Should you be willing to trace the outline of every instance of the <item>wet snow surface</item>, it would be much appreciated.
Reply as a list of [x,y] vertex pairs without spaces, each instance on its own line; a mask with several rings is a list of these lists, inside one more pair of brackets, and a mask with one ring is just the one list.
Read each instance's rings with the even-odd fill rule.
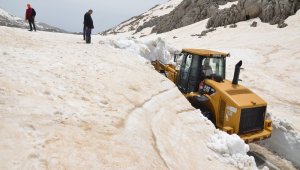
[[[244,150],[236,150],[233,154],[231,149],[226,150],[228,144],[232,147],[236,145],[242,148],[248,146],[234,136],[223,135],[213,139],[213,136],[221,134],[199,111],[194,109],[173,84],[154,70],[147,60],[132,52],[112,47],[111,42],[99,36],[93,36],[93,44],[87,45],[81,40],[82,36],[41,32],[32,33],[25,30],[4,27],[0,27],[0,32],[2,36],[0,40],[0,141],[0,169],[200,169],[218,169],[255,168],[255,164],[252,158],[244,154]],[[230,161],[226,161],[221,154],[225,154]],[[229,141],[233,142],[224,145],[221,141]],[[224,148],[221,153],[214,148]],[[240,153],[243,159],[236,157]]]

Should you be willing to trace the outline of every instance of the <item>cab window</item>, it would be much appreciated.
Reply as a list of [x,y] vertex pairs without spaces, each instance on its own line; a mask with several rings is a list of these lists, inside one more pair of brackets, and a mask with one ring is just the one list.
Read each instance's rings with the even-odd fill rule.
[[212,77],[212,75],[220,76],[224,78],[225,78],[225,67],[224,69],[225,64],[225,60],[222,58],[204,58],[202,62],[202,69],[205,76],[206,77]]

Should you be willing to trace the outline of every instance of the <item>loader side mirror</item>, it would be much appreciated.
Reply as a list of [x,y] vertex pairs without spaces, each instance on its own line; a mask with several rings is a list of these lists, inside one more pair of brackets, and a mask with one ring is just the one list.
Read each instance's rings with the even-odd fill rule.
[[175,54],[174,57],[174,61],[176,64],[177,60],[178,54]]
[[174,55],[173,59],[174,57],[174,62],[176,63],[178,59],[178,58],[182,57],[183,53],[182,53],[179,51],[175,51]]

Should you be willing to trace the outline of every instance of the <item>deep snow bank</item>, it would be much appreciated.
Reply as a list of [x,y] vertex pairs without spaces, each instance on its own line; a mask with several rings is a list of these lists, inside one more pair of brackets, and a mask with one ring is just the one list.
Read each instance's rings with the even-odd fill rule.
[[[217,130],[216,130],[215,134],[211,137],[207,145],[211,149],[218,153],[212,157],[208,157],[209,161],[217,158],[227,163],[229,163],[240,169],[249,168],[256,169],[256,164],[253,157],[248,157],[247,152],[249,151],[249,147],[239,136],[235,135],[228,135],[227,133]],[[141,56],[151,61],[158,60],[165,64],[173,63],[172,59],[171,54],[173,55],[176,50],[168,45],[160,38],[156,38],[158,39],[141,41],[129,39],[125,39],[111,40],[110,43],[113,47],[123,49]],[[210,121],[204,118],[208,124],[212,124]]]
[[[191,35],[199,34],[205,29],[206,21],[201,22],[160,35],[164,40],[176,48],[202,48],[222,51],[231,53],[231,57],[227,59],[227,70],[226,74],[228,79],[232,79],[235,64],[240,60],[243,60],[243,67],[245,68],[241,73],[242,84],[248,87],[262,97],[268,102],[268,112],[272,113],[273,127],[274,127],[272,136],[267,142],[270,150],[276,152],[292,161],[299,167],[300,158],[297,156],[300,151],[299,147],[300,125],[298,122],[300,121],[300,97],[299,99],[300,90],[299,86],[300,82],[299,71],[300,73],[300,53],[299,49],[300,39],[300,34],[295,34],[299,32],[300,24],[300,10],[296,14],[286,19],[286,22],[289,26],[283,29],[264,23],[257,19],[250,20],[238,23],[236,28],[217,28],[217,30],[199,38]],[[255,20],[259,24],[256,28],[250,26]],[[157,35],[152,35],[153,40]],[[172,38],[176,35],[176,39]]]
[[[216,132],[211,138],[207,145],[210,148],[220,154],[216,156],[216,157],[221,160],[231,164],[237,167],[237,168],[242,169],[251,167],[251,169],[257,169],[255,161],[253,157],[250,157],[246,154],[249,150],[249,145],[246,145],[242,139],[237,135],[236,134],[230,135],[222,131],[216,130]],[[212,159],[214,158],[209,158]]]
[[299,132],[296,131],[292,126],[292,122],[286,119],[282,119],[278,118],[275,116],[273,116],[273,131],[271,139],[261,142],[259,143],[261,144],[269,149],[274,151],[278,153],[281,156],[291,161],[299,168],[300,168],[300,162],[299,164],[300,157],[299,153],[300,149],[300,137]]
[[112,40],[111,39],[110,44],[116,48],[123,49],[127,50],[135,54],[137,54],[143,57],[148,60],[153,61],[158,60],[165,64],[168,64],[173,63],[172,58],[176,50],[170,46],[166,44],[166,42],[160,38],[153,40],[140,41],[138,40],[130,39],[122,38],[124,39]]
[[[206,146],[215,129],[198,111],[191,107],[189,103],[172,83],[141,61],[141,57],[125,50],[116,49],[106,44],[95,43],[88,45],[81,41],[81,36],[40,32],[32,33],[19,29],[0,27],[0,32],[2,36],[0,40],[0,115],[0,169],[144,169],[232,169],[236,168],[217,159],[211,159],[215,153]],[[101,38],[95,36],[92,42],[99,42]]]
[[[268,102],[268,112],[272,112],[273,128],[272,138],[266,141],[270,150],[276,152],[292,161],[299,166],[300,158],[297,156],[300,151],[299,147],[300,125],[298,122],[300,121],[300,99],[298,94],[300,94],[299,82],[300,62],[300,53],[299,49],[300,39],[300,34],[298,34],[300,26],[300,10],[296,14],[286,19],[286,22],[289,26],[283,29],[279,29],[275,26],[263,23],[257,18],[238,23],[236,28],[217,28],[217,30],[209,33],[205,36],[192,36],[195,35],[200,35],[202,31],[206,31],[207,20],[206,20],[162,34],[157,35],[153,34],[138,41],[154,40],[158,37],[160,37],[175,49],[188,48],[202,48],[222,51],[231,53],[231,57],[227,61],[227,78],[232,79],[234,67],[239,60],[244,60],[243,64],[245,68],[241,73],[242,83],[254,91]],[[257,27],[249,27],[254,21],[258,23]],[[124,36],[132,36],[130,33]]]

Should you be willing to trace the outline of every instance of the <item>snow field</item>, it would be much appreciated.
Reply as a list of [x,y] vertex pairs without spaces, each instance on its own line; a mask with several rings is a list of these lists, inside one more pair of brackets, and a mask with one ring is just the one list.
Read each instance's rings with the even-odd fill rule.
[[[300,12],[299,12],[285,21],[289,26],[283,29],[261,22],[258,18],[238,23],[238,28],[223,28],[219,27],[216,31],[210,32],[205,36],[200,38],[192,35],[201,33],[205,28],[207,20],[202,21],[170,32],[158,35],[153,34],[138,40],[137,44],[145,44],[145,42],[154,42],[159,38],[165,42],[165,50],[173,49],[192,48],[199,48],[217,50],[231,53],[231,56],[227,61],[227,79],[232,79],[235,64],[240,60],[243,60],[243,68],[245,68],[241,73],[242,84],[248,87],[262,97],[268,102],[268,112],[272,117],[274,130],[271,138],[263,142],[266,147],[284,157],[290,160],[299,167],[300,158],[298,156],[300,143],[299,139],[300,135],[299,117],[300,109],[299,98],[300,90],[298,86],[300,77],[299,78],[300,52],[298,46],[300,42],[300,34],[297,34],[300,26]],[[249,25],[254,21],[258,22],[258,26],[254,28]],[[169,57],[164,57],[163,62],[166,63]],[[116,39],[113,35],[108,38]],[[169,50],[170,55],[174,50]],[[144,53],[139,55],[145,57]],[[119,36],[124,37],[121,33]]]
[[216,159],[208,159],[217,154],[207,147],[207,143],[215,130],[212,124],[202,116],[200,112],[191,107],[189,103],[172,83],[156,72],[146,60],[134,53],[112,47],[109,43],[105,44],[99,43],[104,41],[101,37],[93,36],[92,40],[93,44],[87,45],[81,40],[82,36],[43,32],[29,33],[25,30],[5,27],[0,27],[0,32],[3,36],[0,40],[0,120],[0,169],[145,169],[198,169],[202,167],[209,169],[232,169],[236,167]]
[[[219,27],[216,31],[208,33],[207,36],[199,38],[190,35],[200,34],[202,30],[205,30],[206,20],[160,35],[159,36],[170,46],[177,49],[186,48],[202,48],[228,52],[232,55],[227,61],[227,79],[232,80],[235,65],[239,60],[243,60],[243,68],[245,68],[241,73],[242,84],[248,87],[262,97],[268,102],[268,113],[270,113],[273,120],[273,132],[272,137],[264,142],[268,148],[291,161],[299,167],[300,158],[297,156],[300,151],[299,147],[300,127],[298,122],[300,121],[300,99],[298,94],[300,94],[299,82],[300,62],[300,53],[298,45],[300,42],[300,34],[296,34],[300,26],[300,12],[298,11],[295,15],[288,18],[286,22],[289,26],[283,29],[262,22],[258,19],[254,19],[238,23],[238,27],[233,29],[228,27],[227,28]],[[257,28],[250,27],[250,25],[255,20],[258,24]],[[147,39],[155,39],[157,35],[150,35]],[[172,38],[177,35],[176,39]]]
[[[258,28],[249,28],[253,20],[239,23],[237,29],[220,28],[199,39],[190,35],[199,34],[207,21],[200,22],[162,35],[152,35],[139,40],[113,38],[93,37],[94,44],[87,46],[82,42],[78,42],[79,36],[38,32],[29,35],[23,30],[0,27],[0,31],[3,37],[0,41],[1,66],[0,71],[0,113],[2,118],[0,136],[1,163],[0,169],[17,169],[21,167],[27,169],[65,168],[69,169],[80,168],[96,169],[100,167],[107,169],[138,169],[142,167],[146,169],[196,169],[200,167],[211,169],[232,169],[232,165],[239,169],[256,168],[253,159],[244,154],[249,147],[235,136],[231,136],[215,130],[209,121],[202,117],[200,111],[194,111],[173,84],[155,72],[147,60],[159,60],[167,64],[176,48],[205,48],[230,52],[232,57],[228,59],[227,76],[231,80],[235,63],[243,58],[245,70],[241,73],[242,83],[257,93],[269,102],[268,111],[272,115],[274,131],[272,138],[263,143],[269,148],[297,164],[299,160],[299,127],[296,122],[299,118],[298,96],[293,94],[298,94],[299,74],[299,52],[297,48],[300,38],[296,33],[299,26],[299,12],[287,20],[289,27],[281,29],[259,22]],[[178,38],[174,39],[175,34]]]
[[[241,139],[236,135],[228,135],[227,133],[217,130],[216,132],[211,138],[207,145],[211,149],[217,152],[220,155],[216,155],[215,157],[227,163],[229,163],[240,169],[249,168],[256,169],[256,164],[253,157],[250,157],[246,154],[249,150],[249,146]],[[166,45],[166,43],[160,38],[153,40],[148,40],[144,42],[128,39],[122,39],[111,41],[110,43],[113,47],[123,49],[128,51],[132,53],[135,53],[151,61],[159,60],[163,63],[167,64],[172,63],[171,56],[170,54],[173,53],[174,55],[174,49]],[[213,124],[209,120],[205,120],[211,124]]]

